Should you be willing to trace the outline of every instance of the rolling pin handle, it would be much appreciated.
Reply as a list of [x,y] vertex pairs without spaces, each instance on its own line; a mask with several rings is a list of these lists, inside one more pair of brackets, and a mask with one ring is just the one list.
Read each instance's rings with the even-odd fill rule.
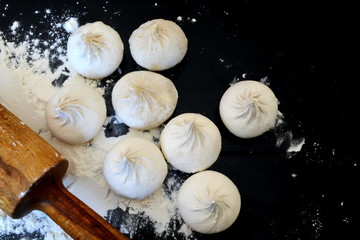
[[41,194],[36,194],[36,199],[32,199],[34,204],[33,208],[41,211],[47,214],[51,218],[73,238],[79,240],[128,240],[130,239],[119,231],[119,230],[107,223],[105,219],[100,216],[94,211],[68,191],[63,185],[62,181],[53,175],[50,175],[46,181],[41,181],[36,191],[43,189],[45,193]]

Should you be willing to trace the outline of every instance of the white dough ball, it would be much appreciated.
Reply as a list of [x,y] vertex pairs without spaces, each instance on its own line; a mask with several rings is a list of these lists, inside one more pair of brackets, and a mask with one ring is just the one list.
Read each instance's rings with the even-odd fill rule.
[[114,72],[119,66],[123,58],[123,53],[124,49],[122,41],[119,34],[114,29],[100,21],[97,22],[85,24],[72,33],[68,40],[67,47],[67,56],[71,65],[78,73],[87,78],[96,79],[104,78]]
[[250,138],[257,137],[275,126],[278,113],[278,100],[270,88],[261,82],[250,80],[238,82],[230,87],[222,96],[219,107],[221,119],[230,132],[239,137],[244,138]]
[[90,87],[77,85],[68,85],[61,88],[58,92],[54,94],[48,102],[45,111],[45,117],[47,126],[51,133],[57,138],[65,142],[72,144],[80,144],[89,141],[99,132],[105,121],[106,117],[106,107],[104,99],[100,94]]
[[168,69],[179,63],[184,57],[187,51],[188,41],[182,29],[175,23],[171,21],[162,19],[154,19],[143,24],[131,34],[129,40],[131,55],[138,65],[153,71],[159,71]]
[[160,140],[161,148],[165,158],[171,165],[180,170],[189,173],[198,172],[206,169],[212,165],[217,159],[221,150],[221,135],[216,125],[211,120],[200,114],[190,113],[184,113],[170,120],[161,133]]
[[129,137],[122,140],[112,147],[106,156],[103,165],[103,173],[107,183],[110,188],[114,193],[133,199],[143,199],[160,188],[167,174],[167,164],[159,148],[153,143],[144,139],[136,137]]
[[235,184],[226,176],[218,172],[208,170],[194,174],[185,181],[180,188],[178,195],[178,204],[179,212],[184,221],[194,230],[201,233],[208,234],[217,233],[223,231],[231,226],[237,218],[239,214],[241,206],[241,199],[240,194]]
[[142,130],[147,130],[157,127],[167,120],[173,113],[177,104],[178,97],[178,93],[174,85],[171,80],[157,73],[146,71],[134,71],[123,76],[115,85],[112,92],[112,103],[118,118],[130,127]]

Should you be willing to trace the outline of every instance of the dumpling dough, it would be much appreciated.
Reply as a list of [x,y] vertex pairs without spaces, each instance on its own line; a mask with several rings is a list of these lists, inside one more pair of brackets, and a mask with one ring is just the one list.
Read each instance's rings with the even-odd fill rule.
[[144,139],[136,137],[129,137],[122,140],[112,147],[106,156],[103,165],[103,171],[107,184],[114,193],[133,199],[143,199],[160,188],[167,174],[167,164],[159,148],[153,143]]
[[275,126],[275,124],[278,112],[278,100],[270,88],[264,84],[257,81],[249,80],[241,81],[231,86],[222,96],[219,107],[221,119],[230,132],[239,137],[244,138],[250,138],[257,137]]
[[119,66],[123,58],[123,49],[124,51],[123,43],[118,33],[114,29],[100,21],[97,22],[85,24],[72,33],[68,40],[67,47],[67,56],[71,65],[78,73],[87,78],[96,79],[104,78],[114,72]]
[[90,87],[77,85],[67,85],[62,88],[56,93],[51,98],[48,102],[45,111],[45,115],[46,123],[51,133],[57,138],[65,142],[72,144],[80,144],[88,141],[94,137],[100,130],[106,118],[106,107],[104,99],[100,94]]
[[188,41],[182,29],[175,23],[171,21],[162,19],[154,19],[143,24],[131,34],[129,40],[131,55],[138,65],[153,71],[159,71],[171,68],[180,62],[184,57],[187,51]]
[[195,174],[188,178],[181,186],[178,195],[178,204],[179,212],[186,224],[187,224],[195,231],[206,234],[218,233],[230,227],[236,220],[240,212],[241,202],[240,194],[236,186],[229,178],[222,174],[214,171],[204,171]]
[[211,166],[217,159],[221,150],[221,135],[216,125],[211,120],[200,114],[190,113],[186,113],[178,116],[169,121],[161,133],[160,140],[161,148],[164,155],[171,165],[180,170],[189,173],[191,173],[204,170]]
[[178,100],[178,93],[172,81],[160,74],[148,71],[134,71],[123,76],[115,85],[112,92],[112,103],[116,113],[117,117],[130,127],[142,130],[148,130],[159,126],[173,114]]

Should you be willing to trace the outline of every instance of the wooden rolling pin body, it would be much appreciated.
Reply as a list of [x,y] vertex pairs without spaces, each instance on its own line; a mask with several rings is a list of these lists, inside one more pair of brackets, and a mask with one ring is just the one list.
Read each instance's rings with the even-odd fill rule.
[[50,217],[69,234],[72,238],[77,239],[91,240],[100,239],[129,239],[108,223],[100,216],[68,191],[62,184],[62,178],[67,170],[68,164],[67,160],[36,133],[23,123],[19,119],[0,104],[0,208],[13,218],[18,218],[35,209],[42,211]]

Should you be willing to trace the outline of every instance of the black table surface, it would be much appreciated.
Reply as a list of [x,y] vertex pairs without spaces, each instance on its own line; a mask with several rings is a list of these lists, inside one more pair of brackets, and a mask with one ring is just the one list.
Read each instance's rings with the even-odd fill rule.
[[[233,238],[245,240],[250,239],[359,239],[360,207],[360,165],[357,147],[357,113],[355,76],[345,77],[351,68],[346,55],[350,50],[348,33],[349,21],[345,8],[336,3],[314,4],[318,1],[261,1],[251,0],[229,1],[193,1],[189,0],[175,1],[117,1],[113,0],[103,1],[20,1],[0,0],[0,31],[7,31],[15,19],[26,27],[38,23],[36,11],[52,10],[52,14],[74,13],[81,24],[100,20],[116,29],[123,39],[125,50],[121,68],[123,74],[140,69],[132,59],[127,40],[133,30],[146,21],[156,18],[164,18],[178,23],[188,37],[189,48],[185,58],[178,66],[160,73],[173,80],[179,93],[179,101],[174,115],[189,112],[201,113],[214,121],[221,131],[223,142],[222,151],[218,160],[211,168],[224,174],[234,181],[241,193],[242,207],[238,219],[227,231],[212,235],[199,235],[199,239],[218,239]],[[220,98],[232,81],[248,79],[257,80],[266,79],[280,102],[279,109],[284,117],[284,124],[281,129],[273,129],[254,139],[240,139],[229,133],[221,121],[218,108]],[[301,151],[290,157],[286,151],[289,143],[285,141],[280,147],[275,145],[280,131],[291,132],[294,139],[306,139]],[[1,239],[18,239],[25,236],[11,234]],[[39,24],[36,31],[46,31],[46,27]],[[112,106],[108,104],[108,115],[113,113]]]

